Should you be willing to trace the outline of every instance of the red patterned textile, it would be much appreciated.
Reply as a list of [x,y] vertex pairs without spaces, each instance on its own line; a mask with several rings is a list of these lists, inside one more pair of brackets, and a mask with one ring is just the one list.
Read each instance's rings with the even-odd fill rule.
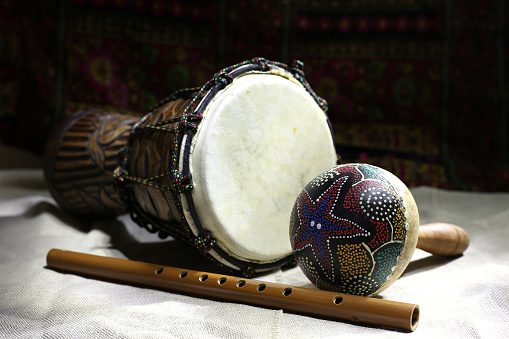
[[185,1],[95,0],[49,1],[5,0],[0,3],[0,138],[4,144],[15,145],[40,154],[50,132],[69,114],[81,108],[106,108],[143,115],[155,103],[178,89],[202,85],[221,68],[258,56],[287,63],[299,58],[306,64],[306,77],[317,93],[328,101],[330,117],[334,125],[338,151],[345,162],[364,162],[382,167],[394,173],[410,186],[426,185],[444,188],[489,191],[509,191],[509,153],[508,80],[509,33],[507,27],[509,7],[503,0],[472,2],[456,0],[398,0],[389,2],[320,0],[241,1],[225,0],[214,1],[196,0]]

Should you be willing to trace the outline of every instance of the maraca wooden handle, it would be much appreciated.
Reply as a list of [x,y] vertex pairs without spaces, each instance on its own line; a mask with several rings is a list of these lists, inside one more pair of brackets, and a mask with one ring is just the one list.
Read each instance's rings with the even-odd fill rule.
[[434,223],[430,224],[422,225],[419,228],[419,235],[417,245],[418,248],[436,255],[451,256],[459,255],[463,253],[469,245],[470,241],[468,233],[462,228],[456,225],[444,223]]

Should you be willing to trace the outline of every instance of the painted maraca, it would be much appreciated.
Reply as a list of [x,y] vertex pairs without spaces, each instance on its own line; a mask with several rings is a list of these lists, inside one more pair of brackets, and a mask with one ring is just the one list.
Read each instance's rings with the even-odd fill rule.
[[441,255],[456,255],[462,253],[469,244],[468,234],[458,226],[445,224],[424,226],[419,226],[419,217],[417,207],[412,195],[404,183],[391,173],[381,168],[365,164],[348,164],[335,167],[319,175],[308,184],[298,197],[292,211],[290,223],[290,238],[293,251],[300,267],[308,278],[319,288],[348,294],[367,295],[377,294],[391,285],[403,273],[409,262],[416,247]]

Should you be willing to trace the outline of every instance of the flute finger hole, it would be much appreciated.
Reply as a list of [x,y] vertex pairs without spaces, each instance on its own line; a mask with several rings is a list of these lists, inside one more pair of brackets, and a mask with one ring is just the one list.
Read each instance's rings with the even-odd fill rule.
[[218,279],[218,284],[224,284],[227,280],[227,278],[223,277],[222,277]]
[[187,271],[183,271],[179,274],[179,278],[185,278],[187,275]]
[[260,292],[264,291],[266,289],[266,285],[264,284],[259,284],[257,288],[257,291]]
[[342,303],[343,299],[343,297],[339,296],[335,296],[333,299],[334,304],[338,304],[337,305],[341,303]]
[[203,282],[207,280],[208,279],[208,275],[206,274],[204,274],[200,276],[199,279],[202,283]]
[[160,274],[164,271],[164,268],[160,267],[162,268],[157,268],[155,271],[155,273],[159,275]]
[[283,293],[284,296],[289,296],[292,292],[292,288],[285,288],[282,293]]
[[241,280],[237,282],[236,285],[236,286],[240,288],[244,286],[246,283],[246,281],[245,280]]

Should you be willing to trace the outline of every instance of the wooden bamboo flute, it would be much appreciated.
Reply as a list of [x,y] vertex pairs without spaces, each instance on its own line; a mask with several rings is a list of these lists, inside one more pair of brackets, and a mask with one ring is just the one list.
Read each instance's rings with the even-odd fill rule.
[[321,290],[297,287],[287,285],[231,276],[158,265],[122,259],[99,256],[57,249],[51,249],[47,255],[47,264],[49,268],[102,278],[202,296],[266,307],[286,310],[292,312],[333,319],[412,331],[416,329],[419,319],[419,305],[374,298],[343,294]]

